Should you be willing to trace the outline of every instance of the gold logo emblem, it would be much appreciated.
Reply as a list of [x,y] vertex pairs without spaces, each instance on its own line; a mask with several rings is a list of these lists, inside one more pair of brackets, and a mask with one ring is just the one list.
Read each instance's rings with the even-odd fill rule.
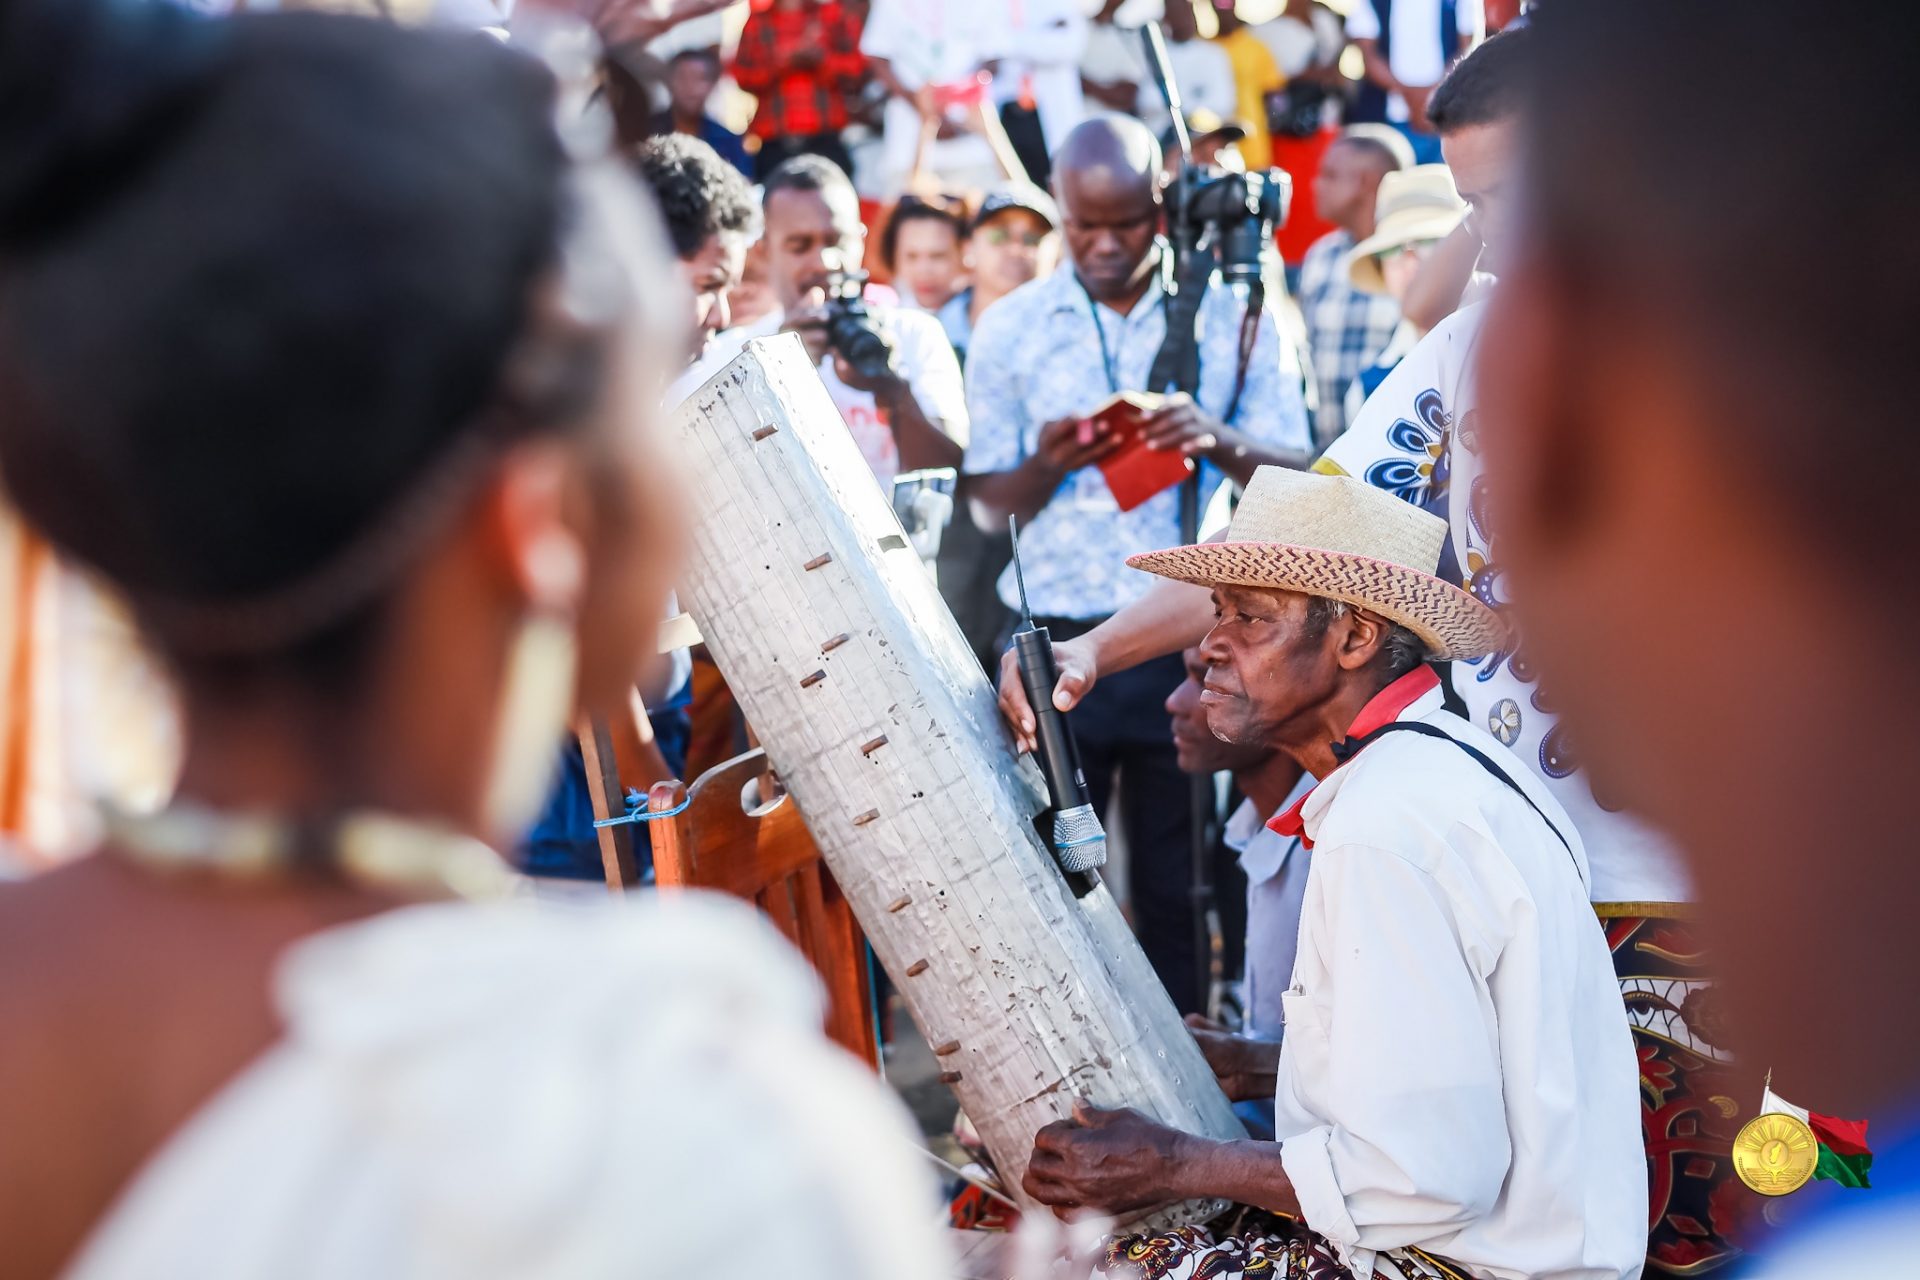
[[1796,1117],[1786,1113],[1770,1113],[1758,1116],[1743,1126],[1733,1144],[1732,1155],[1736,1174],[1746,1186],[1763,1195],[1782,1196],[1799,1189],[1813,1174],[1818,1158],[1817,1143],[1809,1126]]

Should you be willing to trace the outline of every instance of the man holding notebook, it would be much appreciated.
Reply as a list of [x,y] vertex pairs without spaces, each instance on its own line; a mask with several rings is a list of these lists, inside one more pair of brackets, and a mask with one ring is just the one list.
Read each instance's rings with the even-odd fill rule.
[[[1294,358],[1267,313],[1253,317],[1251,348],[1243,344],[1244,303],[1216,282],[1198,313],[1199,394],[1162,395],[1147,382],[1166,333],[1163,278],[1172,265],[1158,236],[1162,218],[1159,145],[1143,124],[1123,118],[1097,118],[1071,132],[1054,157],[1055,195],[1062,212],[1069,259],[1056,273],[1025,285],[987,311],[977,324],[966,370],[972,436],[963,462],[966,495],[983,526],[1003,528],[1009,515],[1019,517],[1027,587],[1033,612],[1057,640],[1084,633],[1144,592],[1148,579],[1123,568],[1124,557],[1181,543],[1178,484],[1192,468],[1204,505],[1227,479],[1243,484],[1262,463],[1304,467],[1311,440]],[[1164,699],[1185,675],[1177,655],[1139,666],[1084,700],[1072,715],[1095,807],[1104,813],[1118,773],[1135,923],[1147,954],[1181,1009],[1192,1012],[1197,984],[1187,893],[1190,789],[1175,760]],[[1003,601],[1015,604],[1011,569],[999,582]]]

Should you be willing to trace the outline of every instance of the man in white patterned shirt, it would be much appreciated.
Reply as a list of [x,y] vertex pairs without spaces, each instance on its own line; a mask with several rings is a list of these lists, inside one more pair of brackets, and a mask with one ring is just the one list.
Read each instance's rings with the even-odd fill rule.
[[1348,387],[1390,342],[1400,319],[1399,304],[1388,295],[1363,292],[1352,286],[1345,259],[1356,244],[1373,233],[1377,192],[1382,176],[1412,166],[1411,146],[1394,129],[1376,125],[1351,125],[1326,152],[1313,184],[1317,212],[1337,226],[1310,246],[1302,262],[1298,298],[1307,331],[1318,401],[1314,421],[1315,444],[1322,447],[1346,429],[1345,400]]
[[[1003,529],[1009,514],[1020,518],[1022,556],[1033,613],[1059,640],[1083,633],[1143,593],[1149,580],[1124,568],[1124,556],[1180,542],[1178,491],[1166,490],[1129,511],[1121,511],[1097,466],[1112,450],[1111,440],[1083,440],[1080,423],[1114,392],[1147,390],[1152,364],[1165,336],[1159,147],[1137,120],[1105,117],[1082,123],[1055,154],[1055,184],[1069,259],[1055,274],[1026,284],[987,310],[975,331],[966,369],[971,436],[963,465],[968,496],[984,526]],[[1198,986],[1187,895],[1190,792],[1174,758],[1164,700],[1184,675],[1177,654],[1142,666],[1100,689],[1072,717],[1094,805],[1103,812],[1120,773],[1134,918],[1146,953],[1182,1010],[1194,1011]],[[1261,462],[1303,466],[1311,446],[1295,371],[1270,314],[1254,316],[1254,341],[1243,369],[1240,358],[1245,306],[1217,283],[1202,301],[1197,324],[1200,372],[1197,396],[1174,395],[1147,421],[1147,444],[1195,459],[1203,506],[1225,479],[1244,482]],[[999,582],[1003,601],[1017,604],[1011,568]]]

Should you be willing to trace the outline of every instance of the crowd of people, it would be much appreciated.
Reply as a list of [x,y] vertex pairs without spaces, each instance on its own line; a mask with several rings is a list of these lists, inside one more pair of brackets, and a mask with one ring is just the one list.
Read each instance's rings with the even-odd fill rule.
[[[1067,1217],[1216,1198],[1243,1208],[1216,1223],[1112,1238],[1100,1270],[1143,1280],[1897,1274],[1920,1225],[1909,1032],[1850,971],[1863,938],[1895,991],[1920,965],[1905,937],[1900,721],[1920,700],[1901,664],[1866,660],[1838,622],[1870,601],[1868,635],[1906,621],[1902,480],[1889,453],[1916,205],[1891,32],[1869,40],[1775,0],[1550,0],[1521,15],[1468,0],[1155,6],[1183,100],[1176,120],[1149,75],[1132,3],[774,0],[745,10],[588,0],[425,6],[423,26],[310,13],[191,15],[164,1],[0,0],[0,480],[27,536],[120,601],[168,671],[182,726],[171,801],[105,808],[97,852],[0,890],[0,1249],[21,1275],[584,1275],[706,1267],[744,1214],[803,1275],[945,1275],[932,1181],[896,1104],[818,1036],[818,991],[751,911],[690,898],[541,912],[502,863],[544,881],[602,875],[577,716],[645,704],[645,769],[682,780],[747,733],[706,655],[657,643],[685,547],[681,470],[659,421],[757,340],[794,334],[882,491],[953,499],[900,509],[1024,751],[1040,747],[1036,711],[1007,646],[1019,606],[1049,630],[1093,805],[1117,832],[1129,919],[1250,1136],[1218,1142],[1082,1099],[1036,1136],[1021,1193]],[[1736,1174],[1735,1135],[1773,1099],[1772,1078],[1797,1097],[1878,1120],[1874,1198],[1780,1221]],[[1294,192],[1258,291],[1217,275],[1193,298],[1167,234],[1182,164],[1216,175],[1277,167]],[[1166,379],[1175,317],[1193,320],[1190,378]],[[26,777],[8,725],[0,807]],[[1209,951],[1197,862],[1223,908]],[[1702,146],[1759,127],[1775,147]]]

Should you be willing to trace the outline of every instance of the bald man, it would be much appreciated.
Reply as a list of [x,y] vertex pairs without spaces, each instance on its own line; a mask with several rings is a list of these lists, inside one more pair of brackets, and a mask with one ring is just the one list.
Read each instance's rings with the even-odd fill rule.
[[[1150,369],[1166,334],[1162,275],[1171,267],[1158,236],[1162,219],[1159,146],[1138,120],[1104,116],[1071,132],[1054,156],[1054,189],[1063,217],[1068,259],[1053,275],[1033,281],[987,309],[976,327],[966,369],[971,438],[963,464],[968,495],[983,526],[1004,529],[1009,514],[1020,518],[1025,577],[1034,614],[1058,639],[1083,634],[1145,591],[1149,578],[1124,566],[1126,556],[1179,543],[1178,491],[1167,489],[1128,511],[1119,509],[1098,465],[1115,455],[1117,442],[1087,428],[1087,416],[1118,391],[1150,391]],[[1072,716],[1095,806],[1103,812],[1119,780],[1135,923],[1149,958],[1183,1011],[1197,1011],[1198,981],[1188,903],[1190,792],[1175,759],[1165,698],[1185,677],[1177,653],[1127,672],[1082,702]],[[1226,480],[1243,483],[1261,463],[1304,466],[1311,442],[1291,349],[1280,342],[1271,315],[1254,316],[1254,341],[1242,368],[1243,304],[1218,283],[1208,290],[1199,313],[1200,374],[1197,395],[1172,395],[1146,423],[1146,445],[1194,460],[1203,505]],[[1010,568],[998,584],[1005,603],[1017,604]]]

